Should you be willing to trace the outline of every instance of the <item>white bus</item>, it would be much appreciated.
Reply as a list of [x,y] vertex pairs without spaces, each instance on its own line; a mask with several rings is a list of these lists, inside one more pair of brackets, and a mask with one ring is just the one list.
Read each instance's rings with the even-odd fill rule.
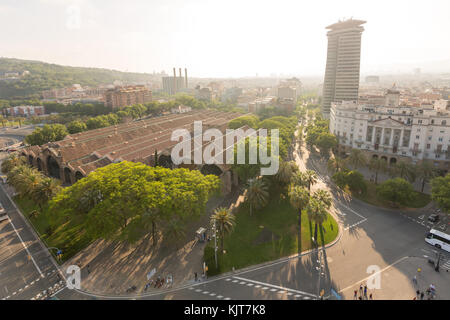
[[427,235],[425,239],[426,242],[436,247],[437,248],[442,249],[448,252],[450,252],[450,235],[447,234],[443,232],[433,229],[427,234]]

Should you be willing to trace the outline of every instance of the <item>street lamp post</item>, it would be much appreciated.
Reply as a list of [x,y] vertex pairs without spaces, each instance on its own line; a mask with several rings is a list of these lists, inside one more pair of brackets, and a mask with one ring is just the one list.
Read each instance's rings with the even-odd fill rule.
[[216,226],[216,222],[214,219],[214,227],[213,225],[214,233],[214,245],[215,257],[215,261],[216,269],[218,268],[217,253],[217,233]]

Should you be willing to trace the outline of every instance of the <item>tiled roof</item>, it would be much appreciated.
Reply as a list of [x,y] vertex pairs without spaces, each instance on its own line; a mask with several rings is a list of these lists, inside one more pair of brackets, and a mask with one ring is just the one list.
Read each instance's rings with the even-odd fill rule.
[[177,142],[171,140],[172,132],[176,129],[186,129],[192,132],[194,121],[202,121],[204,130],[213,127],[224,131],[229,121],[243,115],[238,113],[222,112],[210,110],[203,110],[180,114],[173,114],[107,127],[69,135],[63,140],[46,144],[41,146],[27,147],[27,153],[36,156],[43,150],[48,149],[58,157],[63,166],[67,166],[74,170],[78,170],[86,174],[98,168],[116,161],[124,160],[146,162],[156,151],[160,154],[171,149]]

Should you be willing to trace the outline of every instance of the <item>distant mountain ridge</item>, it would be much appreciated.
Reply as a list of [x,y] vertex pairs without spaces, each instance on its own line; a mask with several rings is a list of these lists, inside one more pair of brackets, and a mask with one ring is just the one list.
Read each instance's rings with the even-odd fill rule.
[[116,79],[126,83],[141,82],[145,82],[154,78],[154,75],[143,73],[134,73],[98,68],[75,67],[53,64],[37,61],[25,60],[10,58],[0,58],[0,75],[7,73],[17,72],[21,74],[25,71],[29,71],[29,74],[22,76],[18,79],[4,79],[0,80],[0,99],[25,98],[34,98],[39,96],[42,91],[54,88],[60,88],[69,86],[77,83],[83,86],[95,86],[103,84],[112,84]]

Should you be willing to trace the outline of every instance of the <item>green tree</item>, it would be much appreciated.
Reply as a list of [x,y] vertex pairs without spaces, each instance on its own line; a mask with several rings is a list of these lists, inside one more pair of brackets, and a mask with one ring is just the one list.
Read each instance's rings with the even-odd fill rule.
[[65,126],[61,124],[54,124],[50,125],[45,125],[41,128],[37,128],[29,135],[25,137],[25,143],[32,145],[41,145],[50,142],[59,141],[64,139],[68,134],[68,132]]
[[324,190],[318,190],[314,192],[313,197],[319,201],[319,202],[323,203],[326,209],[329,209],[331,206],[332,202],[332,198],[329,192]]
[[213,215],[211,217],[211,223],[215,223],[217,230],[220,235],[221,250],[220,251],[222,254],[224,251],[224,239],[226,234],[230,233],[235,225],[235,217],[228,208],[220,207],[215,210]]
[[289,197],[292,207],[298,210],[298,248],[300,253],[301,251],[301,220],[302,210],[308,205],[309,201],[310,198],[309,193],[305,188],[299,186],[291,185],[289,192]]
[[298,167],[294,161],[288,161],[280,160],[279,165],[279,169],[275,176],[276,180],[282,184],[283,185],[288,185],[291,181],[292,178],[295,173],[299,171]]
[[361,150],[357,149],[352,149],[349,157],[347,160],[350,165],[355,169],[365,166],[367,163],[367,159],[363,152]]
[[37,205],[38,204],[42,212],[42,206],[48,202],[52,198],[61,190],[60,181],[55,179],[50,178],[41,176],[41,178],[38,185],[33,189],[31,193],[31,197]]
[[416,168],[411,164],[404,161],[400,161],[394,165],[391,170],[393,175],[406,179],[412,183],[415,181],[416,177]]
[[372,158],[369,163],[369,169],[375,173],[375,184],[379,183],[378,182],[378,174],[381,172],[386,172],[387,170],[387,161],[383,159],[379,158]]
[[236,129],[241,128],[245,126],[247,126],[251,128],[257,129],[258,127],[259,118],[255,115],[246,115],[234,119],[229,122],[228,124],[228,128],[232,129]]
[[311,192],[311,186],[317,183],[318,181],[318,177],[315,171],[309,170],[308,170],[302,174],[304,174],[304,180],[307,186],[309,192]]
[[252,178],[254,179],[250,179],[247,186],[246,201],[248,201],[250,206],[250,215],[252,215],[253,208],[258,209],[263,207],[268,204],[268,199],[269,195],[268,188],[265,182],[261,179],[257,178]]
[[437,177],[431,180],[432,189],[431,194],[433,200],[442,210],[446,212],[450,212],[450,174],[448,174],[444,177]]
[[342,158],[337,156],[335,156],[328,161],[328,165],[327,166],[329,171],[335,173],[339,172],[345,168],[346,161]]
[[312,197],[309,202],[308,204],[307,211],[309,220],[315,223],[314,232],[314,239],[317,244],[318,242],[317,235],[318,231],[318,227],[319,225],[322,230],[322,225],[325,220],[326,222],[327,216],[327,212],[325,203],[321,202],[318,198]]
[[426,182],[427,183],[433,178],[436,176],[436,170],[432,163],[432,162],[424,160],[417,167],[417,172],[422,182],[421,191],[423,193]]
[[409,201],[414,197],[414,190],[412,186],[409,182],[404,179],[400,178],[394,178],[396,179],[391,179],[384,182],[377,187],[376,191],[378,196],[382,198],[391,202],[396,205],[401,204],[405,204]]
[[213,175],[203,175],[200,171],[184,169],[168,169],[160,167],[150,167],[144,164],[124,161],[119,163],[106,166],[98,169],[69,187],[63,189],[55,197],[50,200],[50,211],[55,214],[55,220],[68,222],[73,220],[80,221],[88,236],[94,240],[99,238],[125,240],[132,242],[151,231],[154,235],[153,240],[156,244],[156,228],[163,236],[165,222],[175,219],[184,224],[199,218],[205,211],[206,203],[211,195],[219,190],[219,178]]
[[318,135],[318,136],[315,142],[316,146],[318,147],[320,151],[323,156],[327,156],[332,148],[335,148],[337,145],[337,139],[334,135],[327,132],[323,132]]
[[70,134],[73,134],[85,131],[87,130],[87,127],[85,123],[79,120],[75,120],[67,124],[67,129]]
[[27,164],[27,161],[25,157],[21,156],[17,153],[13,153],[7,157],[1,164],[1,168],[2,172],[6,174],[16,167]]

